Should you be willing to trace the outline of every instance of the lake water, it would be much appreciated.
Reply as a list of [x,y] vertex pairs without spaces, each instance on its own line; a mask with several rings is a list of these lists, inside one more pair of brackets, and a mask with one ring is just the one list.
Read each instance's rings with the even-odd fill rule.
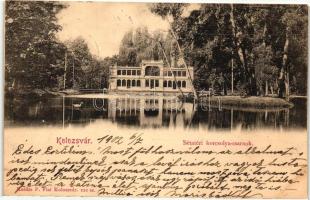
[[191,129],[220,130],[229,130],[238,128],[254,130],[262,128],[275,129],[306,129],[307,125],[307,98],[296,98],[290,100],[294,103],[294,107],[289,109],[246,109],[234,107],[227,108],[219,106],[210,107],[201,105],[196,107],[191,103],[183,103],[171,97],[154,97],[150,96],[141,98],[131,97],[105,98],[77,98],[71,97],[44,98],[35,100],[15,99],[6,99],[5,104],[5,127],[38,126],[59,126],[63,127],[74,126],[84,127],[91,123],[99,121],[104,124],[105,122],[112,123],[122,127],[147,128],[161,128],[182,127]]

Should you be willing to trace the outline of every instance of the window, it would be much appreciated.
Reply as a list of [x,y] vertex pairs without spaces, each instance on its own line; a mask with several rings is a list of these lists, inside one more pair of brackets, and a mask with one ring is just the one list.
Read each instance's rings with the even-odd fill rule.
[[159,87],[159,80],[155,80],[155,87]]
[[172,76],[172,72],[170,71],[168,71],[168,76]]
[[130,88],[131,84],[131,81],[129,80],[127,80],[127,88]]
[[122,70],[122,75],[126,75],[126,70]]
[[145,86],[148,87],[149,87],[149,80],[145,80]]
[[182,71],[182,76],[185,77],[186,75],[186,71]]
[[173,75],[176,76],[177,76],[177,71],[173,71]]
[[121,75],[121,70],[117,70],[117,75]]
[[121,80],[117,80],[117,86],[121,86]]
[[141,70],[137,70],[137,75],[141,75]]
[[132,75],[136,75],[136,70],[133,70],[132,73]]
[[132,80],[132,86],[135,87],[136,85],[136,81],[134,80]]
[[177,71],[177,76],[181,77],[181,71]]
[[123,87],[126,86],[126,80],[122,80],[122,85]]
[[177,81],[178,88],[179,87],[181,87],[181,81]]
[[182,87],[185,88],[186,86],[186,81],[182,81]]
[[176,84],[174,80],[173,85],[173,89],[176,89]]
[[168,87],[172,87],[172,82],[170,81],[168,81]]
[[131,70],[127,70],[127,75],[131,75]]
[[141,85],[141,84],[140,80],[137,80],[137,87],[140,87]]
[[167,80],[163,81],[163,87],[167,87],[167,81],[165,81]]

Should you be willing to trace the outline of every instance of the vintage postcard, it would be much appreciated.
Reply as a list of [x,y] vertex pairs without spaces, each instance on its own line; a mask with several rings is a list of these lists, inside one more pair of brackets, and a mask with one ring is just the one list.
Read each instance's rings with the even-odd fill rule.
[[7,196],[67,196],[174,197],[231,198],[306,198],[308,185],[307,144],[308,5],[303,5],[148,3],[65,2],[51,1],[5,1],[5,72],[3,191]]

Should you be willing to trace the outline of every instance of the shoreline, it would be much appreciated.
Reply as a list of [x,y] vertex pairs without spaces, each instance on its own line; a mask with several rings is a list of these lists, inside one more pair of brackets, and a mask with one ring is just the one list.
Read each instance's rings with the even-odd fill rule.
[[208,105],[210,101],[210,105],[215,106],[221,105],[224,106],[230,106],[246,108],[290,108],[294,106],[294,104],[285,100],[280,98],[270,97],[251,96],[247,97],[235,96],[211,96],[210,99],[206,98],[205,97],[202,101],[203,103]]
[[[251,96],[247,97],[235,96],[213,96],[209,97],[202,97],[199,102],[207,107],[210,103],[211,106],[222,106],[246,108],[260,108],[258,109],[267,108],[290,108],[294,106],[294,104],[283,99],[275,97],[271,97]],[[14,96],[22,98],[26,96],[31,95],[35,98],[41,98],[58,97],[62,96],[74,98],[112,98],[110,97],[116,98],[117,96],[121,97],[125,96],[128,97],[128,93],[123,95],[122,94],[98,93],[94,93],[84,94],[74,90],[56,91],[46,90],[36,90],[29,92],[25,92],[22,94],[15,93],[17,94],[12,93]],[[305,96],[301,96],[291,95],[290,99],[295,98],[308,98]],[[152,95],[140,95],[143,97],[152,97]],[[138,94],[136,97],[141,96]],[[159,97],[157,95],[153,97]],[[166,96],[162,96],[163,98]]]

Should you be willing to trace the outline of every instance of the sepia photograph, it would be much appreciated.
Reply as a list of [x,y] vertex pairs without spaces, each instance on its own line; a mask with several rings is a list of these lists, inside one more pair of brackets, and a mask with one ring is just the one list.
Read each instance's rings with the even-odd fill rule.
[[6,1],[4,17],[4,140],[4,164],[3,183],[5,195],[82,196],[182,197],[223,198],[307,198],[307,90],[308,68],[308,5],[297,4],[151,3],[55,1]]
[[112,122],[120,126],[149,127],[158,128],[176,126],[193,129],[234,129],[240,127],[244,129],[273,128],[277,129],[306,128],[307,54],[307,6],[299,5],[274,5],[182,4],[150,4],[98,3],[72,2],[68,3],[50,2],[18,2],[10,1],[6,3],[5,30],[5,126],[74,126],[85,125],[98,120]]

